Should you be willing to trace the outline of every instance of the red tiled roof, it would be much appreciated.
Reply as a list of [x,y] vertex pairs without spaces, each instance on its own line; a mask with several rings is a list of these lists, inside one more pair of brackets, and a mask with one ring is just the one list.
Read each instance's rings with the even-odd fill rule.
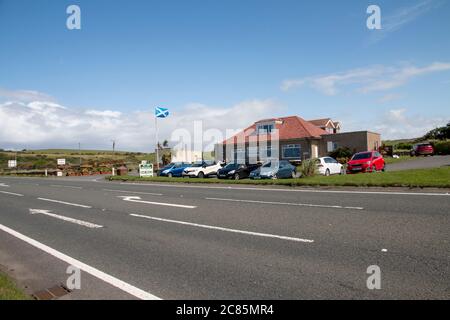
[[235,139],[239,142],[244,141],[248,142],[249,138],[263,140],[270,139],[270,134],[264,134],[256,135],[256,127],[258,123],[275,121],[275,129],[277,129],[279,134],[279,140],[285,140],[318,137],[328,132],[311,123],[297,116],[291,116],[289,117],[275,118],[262,120],[255,123],[227,140],[223,141],[223,144],[234,143]]
[[322,127],[326,126],[331,119],[329,118],[325,118],[323,119],[319,119],[311,120],[307,121],[309,122],[316,126]]

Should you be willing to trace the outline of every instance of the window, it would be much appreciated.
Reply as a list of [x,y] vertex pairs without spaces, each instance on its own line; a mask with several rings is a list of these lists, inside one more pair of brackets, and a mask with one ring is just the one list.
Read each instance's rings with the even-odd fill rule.
[[272,149],[269,145],[269,147],[265,146],[266,147],[260,147],[259,151],[260,155],[259,153],[261,159],[264,159],[272,157]]
[[327,152],[331,152],[335,151],[338,147],[338,144],[335,142],[330,141],[328,142],[327,143]]
[[274,124],[261,124],[259,125],[258,126],[258,134],[265,134],[270,133],[274,131]]
[[300,144],[292,144],[288,145],[284,145],[282,148],[282,152],[283,158],[288,159],[300,159],[301,157],[301,148]]

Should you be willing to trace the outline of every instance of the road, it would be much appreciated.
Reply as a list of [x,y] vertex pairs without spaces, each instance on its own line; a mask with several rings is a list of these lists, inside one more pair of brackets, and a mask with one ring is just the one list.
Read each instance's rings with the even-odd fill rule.
[[398,171],[414,169],[421,169],[436,168],[444,166],[450,166],[450,155],[446,155],[442,156],[437,155],[432,157],[417,157],[410,160],[404,161],[399,162],[387,165],[387,171]]
[[[242,186],[159,184],[136,184],[87,179],[25,178],[0,177],[0,264],[16,270],[19,277],[35,290],[66,281],[66,267],[72,264],[82,269],[81,287],[63,298],[70,299],[354,299],[450,299],[450,190],[420,191],[303,189]],[[381,289],[369,290],[367,286],[367,268],[373,265],[379,266],[381,271]]]

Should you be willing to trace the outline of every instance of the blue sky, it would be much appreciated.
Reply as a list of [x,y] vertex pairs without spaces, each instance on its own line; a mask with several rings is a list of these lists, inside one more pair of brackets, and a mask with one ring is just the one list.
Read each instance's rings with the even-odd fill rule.
[[[0,146],[13,147],[70,146],[82,138],[94,148],[109,145],[109,137],[120,131],[124,149],[149,149],[148,145],[134,142],[138,129],[133,122],[146,126],[144,119],[154,106],[166,106],[174,116],[164,127],[162,135],[170,135],[170,128],[186,125],[197,118],[216,125],[219,129],[244,127],[264,116],[298,115],[306,119],[330,117],[343,121],[344,130],[368,129],[380,132],[384,138],[413,137],[432,127],[450,122],[450,43],[447,38],[450,27],[450,1],[443,0],[395,1],[263,1],[259,0],[119,1],[91,0],[87,1],[17,0],[0,0],[0,103],[1,111]],[[381,7],[383,30],[368,30],[366,26],[366,9],[372,3]],[[82,30],[67,30],[66,25],[66,7],[72,4],[80,5]],[[56,122],[60,120],[74,130],[71,134],[55,142],[61,127],[41,118],[49,111]],[[15,107],[20,117],[15,125],[6,120]],[[152,119],[148,116],[149,129],[140,133],[151,139]],[[82,130],[95,136],[95,140],[77,133]],[[24,130],[37,138],[27,140]],[[23,128],[28,121],[33,121],[33,128]],[[32,118],[26,115],[28,108],[35,113]],[[228,118],[220,122],[207,117]],[[123,130],[137,131],[124,134]],[[78,123],[73,122],[78,115]]]

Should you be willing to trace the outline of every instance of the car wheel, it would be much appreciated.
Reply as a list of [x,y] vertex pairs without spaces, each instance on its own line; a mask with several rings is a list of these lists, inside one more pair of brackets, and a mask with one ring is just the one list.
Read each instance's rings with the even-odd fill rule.
[[325,174],[325,176],[330,176],[330,170],[328,169],[326,169]]
[[234,176],[234,180],[239,180],[240,179],[240,175],[237,173],[235,173]]
[[173,176],[172,172],[171,174],[170,172],[168,175],[169,178],[172,178]]
[[198,177],[199,178],[201,179],[205,177],[203,172],[199,172]]

